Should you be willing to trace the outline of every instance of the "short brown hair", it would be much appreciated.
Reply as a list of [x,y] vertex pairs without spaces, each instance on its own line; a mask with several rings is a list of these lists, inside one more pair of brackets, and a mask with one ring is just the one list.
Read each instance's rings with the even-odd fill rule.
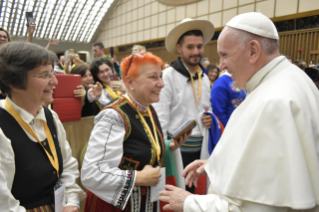
[[42,47],[38,45],[30,43],[24,42],[9,42],[2,45],[0,49],[0,90],[6,95],[11,96],[11,86],[21,89],[25,89],[27,80],[27,73],[32,70],[42,65],[47,65],[54,64],[54,61],[57,61],[57,56],[53,52],[49,51]]
[[89,69],[88,65],[84,64],[80,64],[76,65],[73,69],[72,67],[71,74],[80,74],[82,78],[83,77],[84,77],[86,73],[87,69],[88,71]]

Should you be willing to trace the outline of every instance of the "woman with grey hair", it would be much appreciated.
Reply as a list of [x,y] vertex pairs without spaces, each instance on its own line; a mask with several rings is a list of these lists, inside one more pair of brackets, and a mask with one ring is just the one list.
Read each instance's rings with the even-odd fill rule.
[[[0,211],[32,212],[36,211],[53,212],[61,203],[63,212],[79,212],[80,200],[85,199],[85,194],[75,182],[79,175],[77,160],[72,157],[72,152],[66,137],[65,130],[56,113],[40,104],[51,99],[54,86],[58,83],[52,68],[53,62],[57,59],[55,54],[37,45],[29,43],[18,43],[10,42],[0,47],[0,89],[7,96],[5,100],[0,100],[0,178]],[[65,188],[65,199],[57,199],[57,187]]]

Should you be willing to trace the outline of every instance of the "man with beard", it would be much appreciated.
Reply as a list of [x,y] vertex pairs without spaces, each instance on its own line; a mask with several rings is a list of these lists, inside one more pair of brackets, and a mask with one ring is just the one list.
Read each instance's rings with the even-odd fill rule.
[[[181,148],[183,163],[184,167],[195,160],[201,158],[208,158],[208,129],[210,128],[212,119],[210,115],[202,114],[206,111],[211,111],[210,100],[210,83],[208,77],[204,73],[204,69],[200,63],[202,57],[204,52],[204,46],[212,39],[214,32],[214,27],[211,22],[202,20],[193,20],[189,18],[183,20],[180,24],[170,31],[165,41],[166,49],[171,53],[181,55],[178,59],[171,64],[171,66],[163,71],[163,78],[165,85],[160,94],[160,102],[153,104],[157,112],[163,131],[164,139],[171,139],[174,132],[188,120],[193,119],[196,121],[197,125],[193,130],[190,136],[186,142]],[[187,187],[186,189],[191,192],[194,192],[194,187]],[[200,150],[204,145],[203,151]]]

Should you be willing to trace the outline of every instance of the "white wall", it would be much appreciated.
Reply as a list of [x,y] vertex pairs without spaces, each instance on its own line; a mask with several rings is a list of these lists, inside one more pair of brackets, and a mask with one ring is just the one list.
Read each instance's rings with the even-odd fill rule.
[[168,32],[185,18],[191,18],[195,19],[208,20],[212,22],[216,28],[223,27],[230,19],[238,14],[255,11],[259,11],[271,18],[295,14],[319,9],[319,0],[204,0],[188,5],[174,7],[164,5],[155,0],[121,0],[107,21],[103,25],[101,31],[96,40],[104,43],[105,47],[116,46],[136,43],[156,39],[164,39]]

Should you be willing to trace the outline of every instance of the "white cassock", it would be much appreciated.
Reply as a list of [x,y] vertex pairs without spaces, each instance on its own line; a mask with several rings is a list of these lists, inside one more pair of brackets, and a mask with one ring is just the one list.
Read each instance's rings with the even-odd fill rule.
[[319,211],[319,93],[315,85],[305,73],[282,56],[274,59],[252,77],[246,84],[249,93],[245,100],[233,113],[218,144],[210,157],[205,169],[212,184],[208,195],[189,195],[184,203],[184,212],[194,211],[217,212],[221,211],[262,212],[277,212],[300,211],[308,209],[307,212]]

